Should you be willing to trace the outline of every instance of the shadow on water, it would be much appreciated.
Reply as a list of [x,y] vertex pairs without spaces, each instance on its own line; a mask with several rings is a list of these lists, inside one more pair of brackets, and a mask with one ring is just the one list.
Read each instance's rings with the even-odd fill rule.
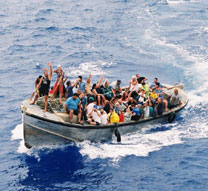
[[73,176],[74,172],[81,168],[83,168],[83,158],[79,152],[79,149],[75,146],[67,146],[67,147],[56,149],[50,150],[52,149],[42,149],[38,151],[30,156],[28,155],[24,155],[23,159],[22,159],[25,166],[28,170],[27,177],[24,179],[19,181],[19,184],[24,187],[32,187],[37,189],[46,188],[50,188],[54,186],[54,184],[58,183],[61,184],[65,182],[74,180]]

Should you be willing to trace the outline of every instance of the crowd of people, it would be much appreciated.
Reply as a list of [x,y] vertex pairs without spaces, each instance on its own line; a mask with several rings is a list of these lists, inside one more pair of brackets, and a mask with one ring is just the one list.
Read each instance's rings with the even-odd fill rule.
[[[152,117],[163,114],[166,111],[182,104],[180,96],[177,87],[172,91],[171,95],[165,95],[164,89],[170,89],[158,82],[158,78],[154,78],[153,84],[149,85],[146,78],[137,74],[130,79],[129,86],[121,89],[121,80],[119,79],[111,83],[109,83],[108,79],[103,80],[103,75],[100,76],[100,80],[93,84],[91,73],[85,83],[80,75],[74,82],[68,80],[68,76],[66,76],[60,64],[57,69],[53,70],[51,63],[48,63],[49,69],[43,68],[44,75],[37,78],[35,82],[35,90],[36,94],[34,100],[30,103],[34,105],[38,97],[44,96],[45,105],[44,112],[47,112],[48,96],[55,98],[59,98],[59,102],[63,105],[65,112],[69,114],[69,122],[72,123],[73,115],[77,115],[77,123],[83,124],[83,122],[94,125],[101,125],[99,124],[107,125],[111,123],[115,123],[137,121],[143,118]],[[56,81],[53,87],[49,88],[53,73],[56,73],[57,77]],[[64,104],[62,100],[66,100]],[[32,100],[33,95],[31,97]]]

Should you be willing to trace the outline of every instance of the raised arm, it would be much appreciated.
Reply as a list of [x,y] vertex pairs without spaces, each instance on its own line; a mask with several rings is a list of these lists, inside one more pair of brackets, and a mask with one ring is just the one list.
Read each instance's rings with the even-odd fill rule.
[[75,87],[79,81],[79,78],[77,79],[76,80],[72,86],[73,87]]
[[97,86],[100,86],[102,82],[103,78],[103,74],[102,76],[101,74],[99,82],[98,81]]
[[51,82],[52,76],[52,72],[53,72],[52,68],[52,64],[50,62],[48,63],[49,69],[49,76],[48,77]]
[[39,89],[40,86],[43,80],[43,78],[42,76],[39,82],[39,83],[36,88]]
[[68,75],[66,75],[65,80],[64,78],[63,83],[65,83],[68,78]]
[[87,83],[90,83],[91,81],[91,76],[92,78],[91,74],[90,74],[87,80]]

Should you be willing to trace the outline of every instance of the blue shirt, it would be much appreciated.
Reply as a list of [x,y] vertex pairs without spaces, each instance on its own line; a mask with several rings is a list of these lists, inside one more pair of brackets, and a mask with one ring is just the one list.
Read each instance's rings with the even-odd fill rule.
[[81,103],[83,107],[84,109],[87,103],[87,98],[85,97],[83,97],[81,101]]
[[68,93],[67,96],[67,98],[72,97],[73,93],[73,87],[71,86],[67,86],[67,88],[66,88]]
[[[151,88],[155,87],[157,85],[153,82],[150,87]],[[161,88],[165,88],[164,87],[161,83],[160,86]]]
[[162,94],[159,93],[163,93],[164,92],[160,89],[155,89],[155,93],[157,94],[160,94],[159,96],[159,97],[163,99],[163,95]]
[[136,115],[140,116],[140,113],[138,108],[136,106],[132,111],[132,113],[136,113]]
[[71,109],[74,110],[78,109],[78,105],[80,100],[79,99],[78,97],[75,101],[73,98],[74,97],[71,97],[67,99],[65,103],[67,107],[67,109]]
[[79,90],[83,93],[85,93],[85,83],[83,82],[79,82]]

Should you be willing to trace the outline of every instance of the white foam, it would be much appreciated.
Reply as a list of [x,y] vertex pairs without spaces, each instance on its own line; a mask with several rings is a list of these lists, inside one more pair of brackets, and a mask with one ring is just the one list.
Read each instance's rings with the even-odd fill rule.
[[197,2],[197,0],[167,0],[167,3],[170,5],[175,4],[179,4],[192,3]]
[[93,62],[88,62],[82,63],[77,67],[78,66],[74,67],[71,67],[71,65],[67,73],[70,75],[68,76],[76,77],[80,75],[85,76],[89,76],[89,74],[94,75],[92,76],[97,76],[102,74],[105,75],[106,73],[104,69],[102,68],[105,67],[109,67],[115,65],[113,62],[109,62],[97,61],[96,62],[92,61]]
[[29,156],[31,154],[31,150],[26,148],[24,144],[24,140],[22,139],[20,142],[19,146],[17,150],[18,153],[27,153]]
[[122,143],[116,143],[116,140],[113,141],[113,144],[105,143],[106,144],[98,143],[93,143],[85,142],[78,144],[81,148],[80,152],[83,156],[87,155],[90,159],[101,158],[110,158],[114,162],[116,162],[123,157],[130,155],[141,156],[148,156],[150,152],[157,151],[163,147],[178,144],[182,144],[184,138],[193,138],[191,139],[208,138],[208,125],[205,123],[200,123],[194,122],[196,123],[191,123],[191,126],[186,128],[180,126],[178,127],[179,123],[175,123],[173,128],[169,130],[163,131],[159,131],[155,133],[142,133],[136,132],[131,134],[127,134],[122,136]]
[[21,139],[22,141],[23,137],[23,124],[20,124],[18,125],[13,129],[11,133],[12,133],[11,140],[16,140]]
[[15,140],[20,140],[20,142],[19,146],[17,150],[18,153],[28,153],[29,155],[30,150],[26,148],[24,144],[23,131],[23,123],[22,123],[18,125],[12,130],[11,134],[12,133],[11,139],[12,141]]

